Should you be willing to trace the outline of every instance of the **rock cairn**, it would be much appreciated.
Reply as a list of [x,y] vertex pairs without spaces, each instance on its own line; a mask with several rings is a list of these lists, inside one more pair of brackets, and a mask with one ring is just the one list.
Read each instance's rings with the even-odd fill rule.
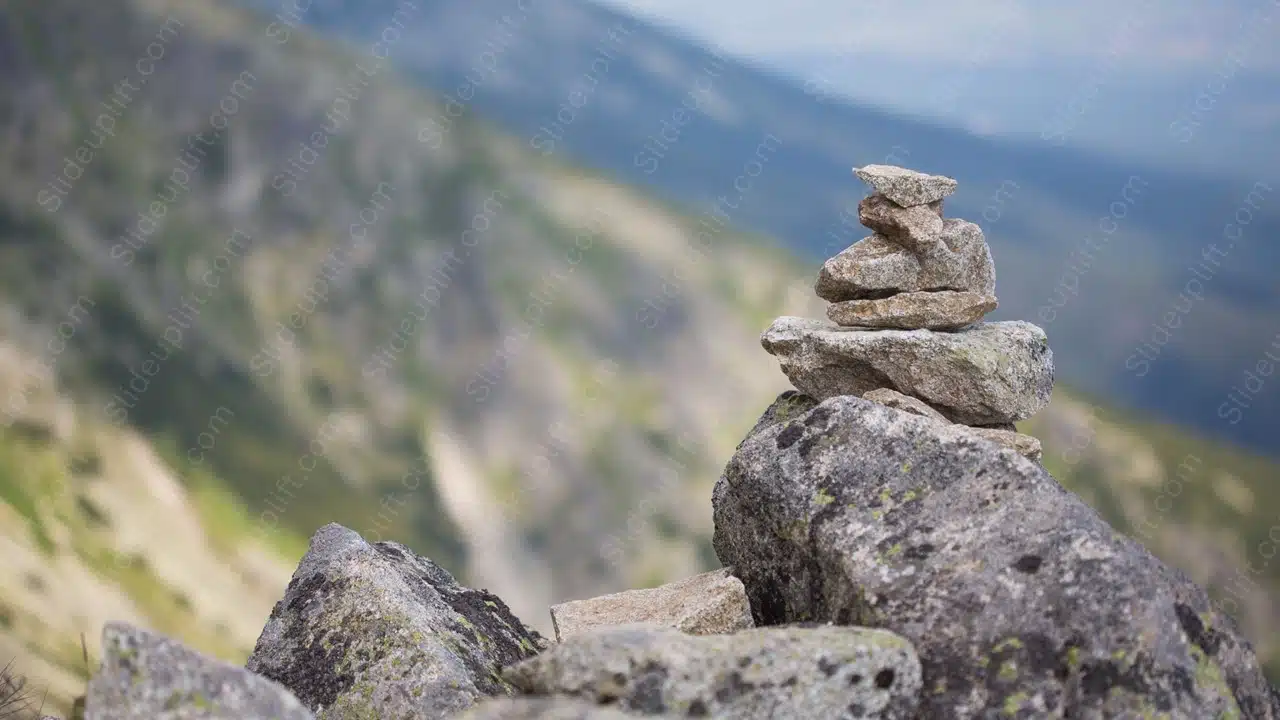
[[1016,432],[1012,423],[1028,418],[1048,404],[1053,384],[1052,356],[1044,330],[1027,322],[979,322],[997,306],[994,263],[981,229],[975,223],[942,217],[943,200],[958,188],[955,179],[884,165],[870,165],[853,171],[875,190],[859,204],[859,221],[874,233],[825,261],[814,288],[818,296],[830,302],[827,322],[791,317],[778,318],[762,336],[763,348],[779,358],[783,370],[797,389],[819,400],[842,395],[854,395],[939,422],[967,425],[972,433],[1038,461],[1041,451],[1039,440]]

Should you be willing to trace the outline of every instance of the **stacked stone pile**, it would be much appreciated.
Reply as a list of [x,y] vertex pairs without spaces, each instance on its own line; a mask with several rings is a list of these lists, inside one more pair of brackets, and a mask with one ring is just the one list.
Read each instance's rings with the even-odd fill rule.
[[854,171],[875,190],[859,204],[859,220],[874,233],[825,262],[814,288],[819,297],[830,302],[827,322],[790,317],[779,318],[761,337],[766,350],[779,358],[782,368],[797,389],[819,400],[842,395],[854,395],[936,421],[964,424],[975,434],[1038,460],[1041,443],[1014,430],[1013,422],[1028,418],[1048,403],[1053,384],[1052,356],[1043,330],[1026,322],[980,323],[982,318],[997,307],[994,263],[981,229],[970,221],[943,218],[943,200],[958,188],[955,179],[884,165],[870,165]]

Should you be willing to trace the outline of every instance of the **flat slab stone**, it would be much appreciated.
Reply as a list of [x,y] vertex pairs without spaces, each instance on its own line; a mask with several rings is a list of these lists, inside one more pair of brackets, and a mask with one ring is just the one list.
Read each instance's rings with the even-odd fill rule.
[[885,165],[868,165],[861,168],[854,168],[854,174],[875,189],[902,207],[910,207],[932,203],[951,195],[958,188],[958,183],[955,179],[945,176],[927,174],[897,166]]
[[994,296],[996,277],[994,263],[980,227],[973,223],[958,219],[945,219],[939,237],[942,244],[918,253],[889,237],[879,233],[868,236],[824,262],[814,287],[818,296],[831,302],[881,298],[904,292],[951,290]]
[[953,422],[969,425],[988,425],[1013,422],[1031,417],[1049,403],[1054,377],[1053,358],[1043,329],[1023,321],[981,323],[957,332],[935,332],[927,330],[866,330],[843,328],[830,322],[793,317],[780,317],[761,335],[762,347],[780,360],[781,368],[798,390],[819,400],[842,395],[860,396],[878,388],[888,388],[923,400]]
[[875,328],[948,330],[955,330],[975,323],[994,310],[998,305],[996,297],[969,292],[947,291],[901,293],[882,299],[850,300],[829,305],[827,311],[829,319],[841,326]]
[[640,624],[601,629],[573,637],[531,659],[507,668],[503,676],[524,692],[537,695],[564,695],[601,703],[616,704],[620,710],[644,715],[666,713],[682,717],[706,717],[748,720],[758,718],[913,718],[921,688],[920,664],[910,643],[892,633],[875,629],[830,626],[754,628],[729,635],[694,636],[660,626]]
[[281,685],[247,670],[203,655],[172,639],[121,623],[110,623],[104,627],[102,637],[103,657],[101,666],[89,682],[85,704],[85,717],[91,720],[243,720],[247,718],[277,718],[281,720],[311,720],[315,718],[291,692]]
[[558,642],[601,627],[640,623],[652,623],[670,627],[695,635],[730,633],[753,627],[749,605],[743,585],[726,567],[655,588],[634,590],[583,600],[567,602],[551,607],[550,611]]

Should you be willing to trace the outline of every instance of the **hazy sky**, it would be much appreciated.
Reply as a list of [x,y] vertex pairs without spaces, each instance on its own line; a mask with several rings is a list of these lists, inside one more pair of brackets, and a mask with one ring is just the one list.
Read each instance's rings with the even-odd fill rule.
[[[1018,0],[700,0],[600,0],[608,4],[668,22],[735,53],[762,58],[815,53],[874,53],[899,62],[968,63],[978,54],[992,64],[1023,65],[1041,62],[1090,62],[1114,51],[1132,56],[1152,70],[1187,64],[1202,65],[1223,62],[1228,49],[1252,32],[1267,38],[1250,53],[1249,66],[1280,68],[1280,4],[1275,0],[1072,0],[1065,2]],[[1112,48],[1112,41],[1128,23],[1131,27],[1120,48]]]

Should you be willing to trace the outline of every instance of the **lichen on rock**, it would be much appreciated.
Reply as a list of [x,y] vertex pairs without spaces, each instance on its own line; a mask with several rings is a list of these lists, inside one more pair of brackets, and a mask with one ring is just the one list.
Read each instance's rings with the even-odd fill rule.
[[[764,423],[739,447],[716,486],[713,498],[716,554],[744,582],[758,627],[808,621],[881,627],[912,641],[924,667],[921,717],[980,718],[1011,711],[1026,717],[1144,717],[1144,711],[1179,718],[1277,718],[1257,658],[1230,618],[1217,612],[1201,589],[1122,536],[1036,464],[974,437],[967,428],[941,424],[848,395],[826,400],[790,421]],[[815,509],[812,499],[820,491],[835,499]],[[806,533],[784,531],[800,521]]]
[[546,646],[547,641],[516,618],[499,598],[487,592],[461,587],[446,570],[395,542],[368,543],[352,531],[332,523],[317,531],[283,598],[274,609],[247,667],[290,688],[320,718],[431,716],[463,710],[484,697],[510,695],[513,689],[499,676],[502,667],[531,656]]

